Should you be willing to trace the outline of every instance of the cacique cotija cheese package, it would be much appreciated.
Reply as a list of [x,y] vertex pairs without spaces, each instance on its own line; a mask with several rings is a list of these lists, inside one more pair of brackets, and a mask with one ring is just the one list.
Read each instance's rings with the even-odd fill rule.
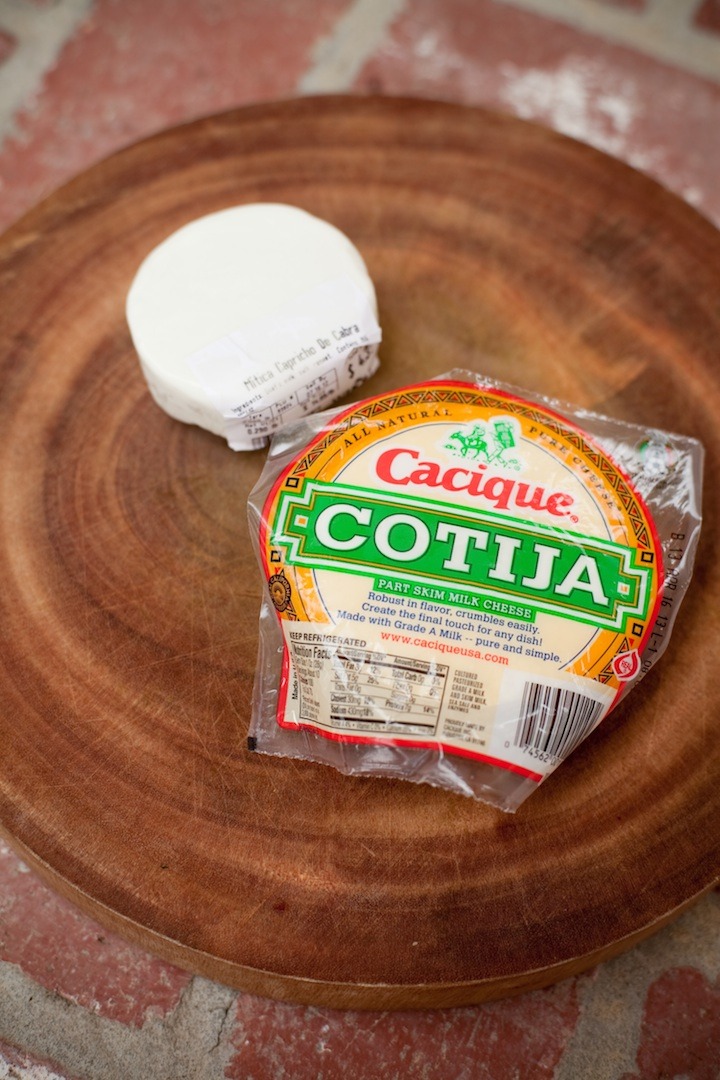
[[512,812],[564,760],[656,662],[667,645],[678,606],[687,587],[699,535],[702,449],[697,440],[608,419],[459,371],[298,421],[276,433],[262,477],[250,496],[251,531],[266,585],[260,619],[260,651],[249,743],[257,751],[326,763],[347,774],[394,777],[437,785]]

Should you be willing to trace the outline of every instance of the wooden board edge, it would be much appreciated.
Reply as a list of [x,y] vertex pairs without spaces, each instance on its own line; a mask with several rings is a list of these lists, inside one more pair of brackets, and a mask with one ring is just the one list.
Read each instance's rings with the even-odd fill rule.
[[720,884],[720,876],[680,905],[653,922],[604,947],[545,968],[534,969],[507,976],[457,983],[402,984],[333,982],[268,971],[233,963],[179,942],[149,929],[122,915],[80,890],[0,826],[0,835],[20,858],[51,888],[105,928],[165,961],[193,974],[201,976],[246,993],[298,1005],[345,1010],[375,1011],[429,1010],[470,1006],[516,996],[553,985],[622,954],[671,923]]

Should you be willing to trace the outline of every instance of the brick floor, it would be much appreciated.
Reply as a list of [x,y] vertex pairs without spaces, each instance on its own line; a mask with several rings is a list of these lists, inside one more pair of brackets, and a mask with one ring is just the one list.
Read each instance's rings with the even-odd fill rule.
[[11,56],[17,46],[17,40],[13,35],[5,31],[0,30],[0,65]]
[[553,1077],[567,1042],[575,1028],[579,1010],[575,980],[569,980],[550,989],[525,995],[522,999],[495,1003],[485,1007],[421,1013],[339,1013],[328,1010],[294,1008],[245,996],[239,998],[232,1044],[237,1050],[225,1073],[229,1080],[245,1080],[246,1076],[292,1077],[299,1061],[313,1059],[322,1070],[323,1080],[341,1080],[347,1076],[401,1077],[405,1080],[451,1077],[455,1080],[497,1080],[503,1076],[517,1080],[548,1080]]
[[637,1056],[638,1072],[624,1077],[623,1080],[641,1080],[645,1077],[686,1077],[690,1080],[716,1080],[720,1072],[720,980],[711,984],[705,976],[696,969],[670,969],[653,983],[648,992],[645,1004],[641,1041]]
[[80,1080],[71,1076],[54,1063],[26,1053],[0,1040],[0,1080],[47,1080]]
[[708,137],[717,130],[720,113],[720,84],[687,73],[564,24],[552,23],[552,33],[539,15],[490,0],[458,0],[439,6],[432,0],[410,0],[384,42],[359,74],[357,88],[396,94],[410,92],[496,108],[543,123],[605,151],[646,172],[720,222],[720,137]]
[[720,4],[719,0],[704,0],[697,9],[694,19],[694,23],[697,27],[705,29],[713,32],[720,33]]
[[647,6],[647,0],[598,0],[598,2],[634,11],[640,12],[645,10]]
[[[715,0],[673,5],[661,0],[330,0],[155,0],[0,0],[0,228],[57,185],[106,154],[161,127],[221,109],[318,88],[422,95],[490,106],[553,126],[644,169],[720,223],[720,4]],[[720,894],[711,894],[672,926],[618,959],[542,992],[482,1007],[432,1013],[364,1014],[302,1008],[254,998],[187,975],[108,933],[48,889],[4,845],[0,845],[0,1078],[130,1080],[332,1078],[336,1076],[581,1080],[716,1080],[720,1075]]]
[[[153,132],[183,121],[254,101],[291,96],[301,75],[311,62],[313,48],[344,10],[348,0],[313,0],[312,5],[290,0],[211,0],[183,0],[179,19],[176,0],[97,0],[90,14],[27,106],[15,117],[15,131],[3,146],[0,228],[67,179],[110,152]],[[50,7],[41,18],[52,19]]]
[[46,887],[4,844],[0,841],[0,960],[17,965],[37,983],[56,994],[91,1011],[129,1025],[141,1026],[148,1018],[165,1016],[176,1007],[190,976],[123,941],[80,913],[76,907]]

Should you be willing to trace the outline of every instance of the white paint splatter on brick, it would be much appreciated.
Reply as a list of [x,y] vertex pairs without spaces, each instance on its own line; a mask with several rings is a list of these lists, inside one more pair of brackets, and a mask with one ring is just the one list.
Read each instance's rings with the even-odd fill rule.
[[12,1062],[0,1059],[0,1080],[66,1080],[68,1079],[41,1064],[34,1064],[24,1055],[18,1053],[17,1058],[14,1054]]
[[429,31],[422,35],[416,44],[413,51],[416,56],[421,59],[427,59],[433,56],[437,52],[439,43],[439,36],[437,32],[433,31]]
[[720,71],[720,42],[716,35],[704,31],[696,26],[693,18],[700,0],[649,0],[640,11],[595,0],[495,0],[495,3],[505,4],[514,8],[519,7],[550,18],[606,40],[636,49],[640,53],[712,80],[718,83]]
[[[616,70],[610,70],[600,62],[572,55],[554,70],[536,68],[524,69],[510,63],[502,64],[500,70],[506,84],[499,91],[500,102],[521,118],[542,122],[564,134],[593,146],[656,178],[691,204],[703,206],[706,194],[670,163],[667,144],[655,145],[648,143],[644,130],[647,97],[640,83],[628,76],[619,78]],[[668,112],[679,111],[680,107],[669,94],[663,105]]]
[[554,70],[533,69],[523,70],[511,64],[501,65],[501,72],[507,82],[501,93],[502,102],[523,118],[544,121],[560,132],[617,155],[627,146],[627,136],[642,118],[643,110],[639,90],[632,79],[614,80],[612,92],[607,90],[608,74],[601,64],[578,57],[570,57]]
[[0,20],[3,30],[16,39],[17,45],[12,54],[0,67],[0,143],[8,134],[23,137],[15,124],[15,116],[21,108],[31,106],[39,91],[46,75],[54,66],[63,47],[82,24],[91,10],[92,0],[56,0],[50,19],[43,5],[25,4],[0,4]]

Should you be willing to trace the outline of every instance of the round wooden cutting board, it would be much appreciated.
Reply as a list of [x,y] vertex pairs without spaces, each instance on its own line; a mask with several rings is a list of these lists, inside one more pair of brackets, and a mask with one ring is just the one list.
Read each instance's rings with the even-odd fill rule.
[[[615,954],[664,924],[717,881],[720,837],[718,454],[720,441],[720,236],[702,216],[643,176],[591,149],[523,122],[473,109],[412,100],[327,98],[253,107],[170,130],[121,152],[67,185],[20,221],[0,242],[1,296],[0,501],[0,828],[16,848],[51,884],[103,923],[179,965],[256,993],[339,1007],[439,1006],[481,1001],[549,983]],[[260,580],[248,538],[245,503],[265,454],[233,454],[221,439],[169,419],[148,397],[124,319],[125,296],[139,262],[163,237],[192,218],[230,205],[261,200],[294,203],[341,227],[362,251],[377,287],[383,335],[381,372],[367,385],[368,394],[462,367],[621,418],[697,436],[706,446],[705,522],[695,572],[667,653],[638,689],[514,816],[423,785],[345,777],[323,766],[248,753],[246,739],[256,654]]]

